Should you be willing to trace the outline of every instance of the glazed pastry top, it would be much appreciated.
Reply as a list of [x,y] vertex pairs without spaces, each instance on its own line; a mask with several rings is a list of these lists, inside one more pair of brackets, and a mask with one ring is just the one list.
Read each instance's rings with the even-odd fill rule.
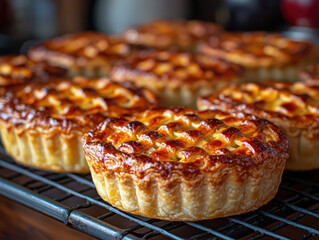
[[130,45],[123,40],[119,38],[100,33],[94,32],[82,32],[82,33],[67,35],[60,37],[54,38],[44,42],[32,48],[28,53],[31,58],[35,60],[44,60],[48,58],[53,58],[58,56],[62,56],[65,58],[61,63],[67,63],[68,61],[75,60],[80,62],[86,59],[105,58],[113,57],[122,56],[129,54],[130,50]]
[[299,74],[302,81],[304,81],[306,84],[314,86],[319,86],[319,64],[315,64],[317,65],[312,65],[307,67],[304,71],[300,72],[300,74]]
[[73,81],[60,79],[51,81],[47,83],[34,83],[18,86],[9,90],[4,97],[0,98],[0,108],[3,109],[0,114],[0,118],[5,121],[9,120],[17,125],[23,125],[35,127],[39,126],[50,130],[53,126],[60,127],[67,131],[69,127],[80,129],[84,128],[88,129],[104,119],[107,116],[121,116],[129,114],[149,108],[157,103],[157,99],[153,93],[147,89],[143,88],[137,88],[132,84],[122,85],[113,82],[106,78],[94,79],[88,79],[81,77],[75,77]]
[[[180,171],[186,174],[199,169],[211,170],[221,164],[235,165],[243,169],[260,164],[270,158],[274,158],[282,154],[287,154],[290,145],[287,136],[275,126],[266,120],[240,113],[227,113],[219,111],[206,111],[198,112],[194,110],[185,108],[159,109],[155,108],[135,115],[129,119],[119,118],[109,118],[84,136],[82,141],[86,154],[92,156],[106,168],[118,168],[124,171],[139,171],[143,175],[156,171],[162,174],[171,174],[175,171]],[[130,165],[136,161],[139,166]]]
[[209,82],[227,78],[240,78],[243,74],[243,69],[239,65],[217,58],[198,54],[186,53],[181,53],[173,51],[145,50],[134,54],[124,60],[119,61],[113,68],[111,72],[112,77],[125,79],[125,77],[132,78],[130,77],[138,78],[138,77],[150,79],[160,79],[163,81],[175,81],[179,83],[188,82],[188,83],[192,82],[195,84],[200,80]]
[[226,110],[244,111],[247,113],[255,114],[260,117],[268,119],[283,119],[280,121],[288,121],[295,126],[319,126],[319,88],[308,86],[300,82],[296,83],[276,82],[269,81],[262,84],[260,83],[246,83],[233,85],[207,97],[203,97],[198,100],[198,104],[200,109],[214,108]]
[[44,62],[35,62],[30,59],[24,55],[9,55],[0,58],[0,86],[6,86],[24,83],[29,82],[35,80],[46,81],[53,77],[66,77],[66,70],[60,67],[52,66]]
[[247,32],[245,33],[225,33],[212,37],[207,41],[198,47],[200,52],[215,56],[221,57],[230,61],[242,64],[248,67],[278,67],[290,64],[297,64],[303,61],[313,60],[318,58],[318,50],[316,46],[307,42],[298,42],[275,33],[255,32]]
[[131,28],[125,31],[123,35],[126,40],[131,43],[144,45],[153,47],[164,48],[169,48],[171,47],[179,49],[188,49],[197,43],[208,38],[209,37],[218,34],[222,32],[221,28],[217,25],[213,23],[193,20],[194,21],[178,20],[173,21],[163,20],[158,20],[149,23]]

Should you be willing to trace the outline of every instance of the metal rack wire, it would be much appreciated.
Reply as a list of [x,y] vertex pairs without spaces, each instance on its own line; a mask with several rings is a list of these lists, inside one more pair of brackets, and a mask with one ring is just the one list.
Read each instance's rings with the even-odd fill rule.
[[116,239],[222,239],[228,240],[233,239],[319,239],[319,171],[313,171],[305,173],[285,172],[279,191],[274,200],[257,211],[237,216],[219,219],[195,222],[172,222],[146,218],[123,212],[107,204],[99,197],[91,180],[90,175],[60,174],[41,171],[16,164],[10,157],[6,155],[2,147],[0,147],[0,194],[45,214],[73,228],[99,239],[104,239],[112,237]]

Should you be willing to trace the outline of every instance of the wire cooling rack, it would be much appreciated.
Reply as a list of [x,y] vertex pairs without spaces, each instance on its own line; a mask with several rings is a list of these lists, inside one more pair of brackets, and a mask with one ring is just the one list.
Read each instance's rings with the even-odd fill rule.
[[6,155],[1,145],[0,150],[0,194],[47,215],[68,226],[99,239],[107,239],[111,238],[120,239],[222,239],[228,240],[233,239],[319,239],[319,171],[314,171],[301,173],[293,172],[285,172],[279,191],[274,200],[258,210],[253,212],[237,216],[196,222],[172,222],[147,218],[123,212],[109,205],[98,196],[89,174],[81,175],[67,173],[61,174],[42,171],[19,165]]

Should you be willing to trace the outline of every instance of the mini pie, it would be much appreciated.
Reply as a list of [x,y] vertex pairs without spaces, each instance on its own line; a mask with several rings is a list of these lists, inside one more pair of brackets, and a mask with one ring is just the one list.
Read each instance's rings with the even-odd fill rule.
[[231,83],[238,82],[243,74],[243,69],[238,65],[216,58],[208,56],[189,53],[181,53],[173,51],[149,50],[146,50],[133,54],[125,60],[122,60],[115,64],[110,74],[111,78],[116,81],[132,81],[138,86],[148,87],[161,97],[163,106],[183,106],[196,107],[196,98],[200,95],[206,95],[227,86]]
[[176,50],[193,51],[196,45],[200,42],[207,39],[211,36],[213,36],[222,32],[222,29],[217,25],[213,23],[193,20],[192,21],[180,20],[171,21],[167,20],[155,20],[157,21],[150,22],[146,24],[134,27],[128,29],[124,32],[123,37],[129,42],[133,44],[145,45],[145,46],[158,48],[161,49],[165,49],[172,48]]
[[6,95],[0,98],[0,126],[1,138],[7,152],[17,161],[22,164],[48,170],[60,172],[88,172],[89,170],[81,148],[81,139],[84,133],[88,131],[104,120],[106,116],[112,116],[117,117],[146,109],[152,106],[156,103],[156,98],[153,93],[146,89],[128,88],[104,78],[98,79],[87,79],[80,77],[71,80],[53,80],[47,83],[36,82],[22,85],[10,88]]
[[287,134],[292,144],[290,155],[285,168],[292,170],[309,170],[319,168],[319,88],[308,86],[301,82],[295,83],[271,82],[270,81],[263,84],[253,83],[240,84],[231,86],[220,91],[210,96],[199,98],[198,103],[199,110],[212,109],[217,109],[225,111],[237,111],[252,114],[271,121],[282,128]]
[[317,65],[312,65],[307,67],[307,68],[300,72],[299,76],[301,80],[307,84],[308,85],[315,86],[319,86],[319,64],[315,64]]
[[8,86],[32,81],[36,80],[47,81],[51,78],[60,77],[66,77],[66,71],[64,68],[51,66],[44,62],[35,62],[30,59],[24,55],[7,55],[9,56],[0,57],[0,87]]
[[28,54],[32,60],[39,61],[47,61],[51,64],[67,68],[70,72],[70,76],[79,75],[94,77],[107,76],[113,63],[119,58],[128,55],[132,47],[124,41],[118,38],[95,32],[83,32],[77,34],[67,35],[60,37],[51,39],[40,44],[30,49]]
[[267,79],[285,80],[292,81],[298,80],[298,71],[307,65],[318,61],[318,50],[316,46],[307,42],[298,42],[274,33],[254,32],[244,32],[242,33],[226,33],[212,37],[207,41],[199,45],[198,48],[199,52],[213,56],[217,56],[242,65],[246,68],[246,81],[261,81]]
[[289,141],[286,135],[275,126],[266,120],[240,113],[227,113],[219,111],[211,111],[199,112],[191,109],[175,108],[171,109],[152,109],[136,115],[129,119],[119,118],[108,118],[95,129],[84,135],[82,142],[84,153],[89,164],[94,183],[101,197],[114,206],[128,212],[154,218],[169,220],[173,221],[182,220],[190,221],[215,218],[244,213],[258,208],[270,201],[276,194],[281,178],[285,163],[288,157]]

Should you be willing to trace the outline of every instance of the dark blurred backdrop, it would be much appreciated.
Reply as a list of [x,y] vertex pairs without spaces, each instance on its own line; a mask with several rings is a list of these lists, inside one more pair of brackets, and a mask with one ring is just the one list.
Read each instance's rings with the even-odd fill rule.
[[162,18],[173,19],[180,18],[197,19],[216,22],[231,31],[245,31],[264,30],[281,32],[292,37],[305,38],[318,42],[319,14],[319,0],[0,0],[0,54],[6,54],[20,51],[25,51],[28,47],[41,40],[59,35],[87,30],[94,30],[114,34],[118,34],[129,26],[137,24],[154,19]]

